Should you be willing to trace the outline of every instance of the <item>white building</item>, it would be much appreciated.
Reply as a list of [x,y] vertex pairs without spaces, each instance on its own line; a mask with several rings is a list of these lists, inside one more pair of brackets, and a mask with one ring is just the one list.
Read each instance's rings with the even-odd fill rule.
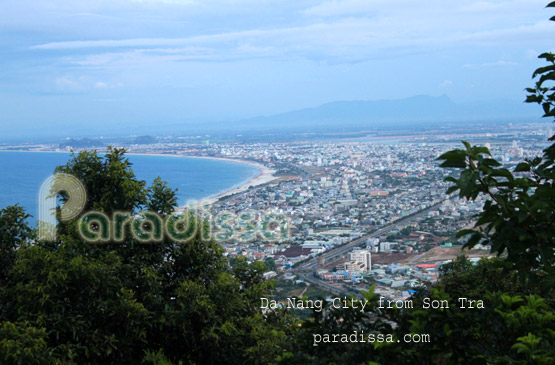
[[367,271],[367,272],[371,270],[371,251],[369,250],[356,250],[349,253],[349,259],[350,261],[354,261],[363,265],[365,271]]

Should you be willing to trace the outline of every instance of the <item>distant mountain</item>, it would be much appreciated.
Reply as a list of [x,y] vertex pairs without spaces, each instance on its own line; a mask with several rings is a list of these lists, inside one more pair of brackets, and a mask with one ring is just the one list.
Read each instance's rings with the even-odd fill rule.
[[139,136],[133,139],[132,144],[153,144],[157,142],[156,138],[155,138],[151,136],[147,135],[145,136]]
[[445,95],[438,97],[420,95],[404,99],[371,101],[340,101],[327,103],[317,107],[302,109],[270,116],[258,117],[224,124],[229,127],[245,129],[252,128],[256,130],[289,128],[310,130],[317,129],[349,129],[356,128],[387,129],[425,125],[431,126],[439,123],[454,122],[502,120],[516,120],[522,118],[538,118],[537,108],[527,104],[505,100],[487,101],[477,103],[457,104]]
[[63,149],[67,147],[74,148],[83,148],[102,147],[106,145],[100,141],[96,140],[92,140],[87,138],[82,138],[84,139],[77,140],[73,139],[69,139],[59,145],[59,148]]
[[[464,125],[470,122],[517,122],[536,121],[540,119],[540,112],[536,105],[526,104],[520,101],[506,100],[487,100],[471,103],[457,103],[445,95],[437,97],[421,95],[403,99],[389,100],[358,100],[330,102],[319,106],[270,115],[238,120],[166,120],[131,123],[127,122],[115,123],[100,121],[92,128],[87,124],[45,124],[32,129],[27,138],[42,140],[57,141],[62,135],[86,137],[91,139],[65,141],[60,147],[85,148],[103,146],[96,138],[101,135],[106,141],[116,137],[130,138],[131,143],[155,143],[157,138],[149,136],[203,136],[209,134],[213,138],[226,138],[240,135],[255,140],[261,136],[272,138],[277,135],[284,137],[309,133],[322,134],[376,130],[385,130],[423,128],[439,128],[448,123]],[[0,142],[6,140],[10,133],[4,133],[0,138]],[[11,136],[18,135],[19,131],[12,130]]]

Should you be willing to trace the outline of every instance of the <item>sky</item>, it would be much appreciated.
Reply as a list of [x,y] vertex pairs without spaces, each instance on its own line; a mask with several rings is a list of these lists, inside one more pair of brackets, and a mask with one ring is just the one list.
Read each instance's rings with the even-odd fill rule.
[[520,103],[524,98],[524,88],[532,85],[531,74],[542,63],[536,58],[539,53],[554,50],[555,23],[548,21],[554,10],[545,8],[547,0],[326,0],[322,1],[224,0],[8,0],[0,2],[0,123],[4,136],[17,136],[47,129],[60,133],[75,127],[104,134],[113,126],[202,123],[211,121],[236,120],[261,115],[268,115],[340,100],[372,100],[406,98],[415,95],[448,96],[457,103],[489,99],[508,99]]

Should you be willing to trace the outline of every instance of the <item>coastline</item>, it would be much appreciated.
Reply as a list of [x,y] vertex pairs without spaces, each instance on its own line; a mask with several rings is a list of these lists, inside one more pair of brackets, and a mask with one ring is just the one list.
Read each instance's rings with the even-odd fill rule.
[[260,163],[247,160],[231,158],[202,156],[182,156],[184,157],[197,158],[212,159],[247,164],[255,167],[259,170],[259,174],[242,183],[220,193],[205,198],[198,203],[202,206],[211,205],[215,203],[220,199],[228,196],[247,191],[251,186],[254,187],[265,184],[277,179],[273,174],[277,171],[272,169],[271,169]]
[[[248,160],[236,158],[217,157],[209,156],[196,156],[176,154],[154,153],[135,153],[131,152],[127,155],[158,156],[172,157],[179,158],[210,159],[245,164],[258,168],[259,172],[257,175],[239,184],[221,192],[204,198],[197,203],[201,206],[205,206],[214,204],[220,199],[225,197],[246,191],[250,186],[254,187],[265,184],[277,179],[273,174],[277,171],[272,169],[271,169],[260,163]],[[178,210],[184,210],[187,206],[187,204],[177,207]]]
[[[245,164],[255,167],[259,170],[258,174],[242,183],[239,184],[221,192],[207,197],[197,202],[201,206],[207,206],[215,203],[220,199],[232,195],[246,191],[250,186],[254,187],[268,183],[277,179],[273,174],[277,171],[272,169],[271,169],[260,163],[248,160],[233,158],[206,156],[196,156],[176,154],[152,153],[134,153],[132,152],[127,154],[130,155],[159,156],[175,157],[180,158],[209,159]],[[177,210],[184,210],[188,205],[178,206]]]
[[[256,167],[259,171],[257,175],[239,184],[219,193],[204,198],[197,203],[203,206],[215,204],[221,198],[246,191],[250,186],[254,187],[271,182],[277,178],[273,174],[277,171],[272,169],[271,169],[260,163],[243,159],[206,156],[195,156],[175,154],[157,153],[148,153],[143,152],[139,153],[128,152],[127,155],[148,156],[158,156],[180,158],[208,159],[232,162],[236,163],[247,164],[251,166]],[[71,152],[56,150],[30,150],[24,151],[18,150],[14,151],[10,150],[0,150],[0,152],[13,152],[44,153],[63,153],[68,154]],[[184,205],[177,208],[179,210],[186,208],[188,205]]]

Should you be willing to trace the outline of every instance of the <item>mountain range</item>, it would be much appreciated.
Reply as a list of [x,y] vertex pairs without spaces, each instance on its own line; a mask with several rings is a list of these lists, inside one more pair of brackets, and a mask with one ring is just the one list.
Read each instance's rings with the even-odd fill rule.
[[445,95],[438,97],[422,95],[403,99],[370,101],[361,100],[353,101],[339,101],[327,103],[313,108],[307,108],[269,116],[263,116],[237,121],[233,123],[219,123],[220,127],[229,127],[237,129],[252,128],[260,130],[271,129],[357,129],[389,129],[424,126],[432,126],[444,123],[491,121],[518,121],[531,119],[535,120],[539,117],[538,106],[505,100],[492,100],[480,102],[457,104]]
[[255,117],[246,119],[213,121],[201,120],[129,122],[99,121],[93,124],[87,123],[71,123],[60,121],[54,124],[29,122],[35,127],[27,130],[27,136],[21,136],[21,127],[10,131],[10,125],[6,125],[1,142],[18,139],[30,139],[39,140],[53,139],[58,141],[62,138],[84,138],[97,139],[101,137],[134,137],[143,135],[160,136],[186,136],[207,135],[222,137],[248,134],[253,137],[259,134],[324,133],[417,128],[438,128],[447,124],[458,124],[482,122],[522,122],[539,120],[541,113],[537,106],[509,100],[487,100],[470,103],[456,103],[445,95],[437,97],[421,95],[402,99],[388,100],[364,100],[336,101],[313,107],[290,111],[273,115]]

